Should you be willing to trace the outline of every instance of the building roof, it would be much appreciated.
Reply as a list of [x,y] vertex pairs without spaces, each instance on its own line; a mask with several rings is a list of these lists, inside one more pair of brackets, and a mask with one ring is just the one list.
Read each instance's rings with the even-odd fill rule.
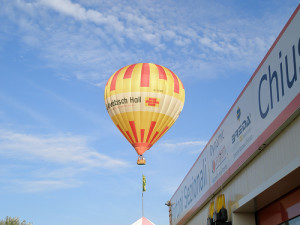
[[155,224],[146,218],[145,217],[141,217],[141,218],[132,224],[133,225],[155,225]]

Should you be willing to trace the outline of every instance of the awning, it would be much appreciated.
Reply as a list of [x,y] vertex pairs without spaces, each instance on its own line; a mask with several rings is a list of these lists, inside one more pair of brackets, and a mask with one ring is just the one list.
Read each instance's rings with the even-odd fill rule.
[[151,221],[144,217],[141,217],[141,218],[132,224],[133,225],[155,225],[155,224],[151,222]]

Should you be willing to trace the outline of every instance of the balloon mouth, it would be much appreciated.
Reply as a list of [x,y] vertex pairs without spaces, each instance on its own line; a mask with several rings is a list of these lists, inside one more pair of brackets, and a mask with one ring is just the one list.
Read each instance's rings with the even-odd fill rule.
[[143,155],[145,151],[146,151],[151,148],[152,145],[147,143],[135,143],[133,144],[132,144],[138,155]]

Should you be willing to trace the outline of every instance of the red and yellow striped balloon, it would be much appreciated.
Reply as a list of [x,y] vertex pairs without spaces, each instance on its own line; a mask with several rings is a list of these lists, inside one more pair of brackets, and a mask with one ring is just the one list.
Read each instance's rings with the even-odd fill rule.
[[185,91],[182,83],[178,77],[170,70],[165,67],[156,64],[148,63],[138,63],[123,67],[114,73],[109,79],[105,88],[105,102],[107,110],[111,118],[120,131],[136,150],[137,154],[142,155],[147,150],[151,148],[174,123],[178,117],[183,107],[185,98]]

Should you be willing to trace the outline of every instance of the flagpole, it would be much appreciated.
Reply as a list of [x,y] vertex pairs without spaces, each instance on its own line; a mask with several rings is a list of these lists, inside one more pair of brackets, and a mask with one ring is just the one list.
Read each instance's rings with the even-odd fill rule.
[[143,200],[143,190],[142,192],[142,217],[144,217],[144,213]]
[[143,174],[142,176],[143,180],[142,191],[142,217],[144,217],[144,209],[143,198],[143,194],[146,190],[146,178]]

